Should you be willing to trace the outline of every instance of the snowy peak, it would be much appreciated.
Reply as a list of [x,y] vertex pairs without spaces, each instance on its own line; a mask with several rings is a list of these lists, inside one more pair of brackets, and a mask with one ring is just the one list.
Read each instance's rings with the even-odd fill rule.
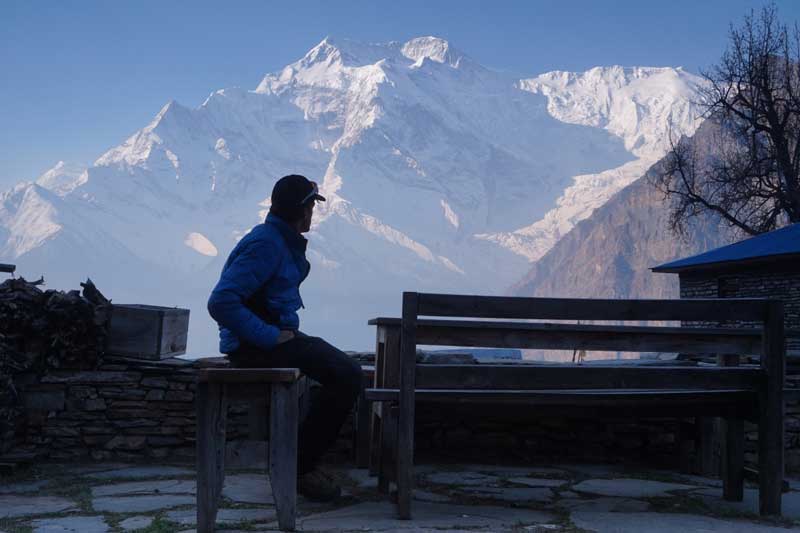
[[626,147],[638,156],[655,160],[661,157],[666,149],[670,132],[677,135],[692,133],[699,123],[702,112],[694,101],[703,82],[701,78],[680,68],[631,67],[612,66],[593,68],[585,72],[553,71],[519,82],[520,89],[548,96],[548,110],[553,117],[566,122],[603,128],[624,139]]
[[41,175],[35,182],[39,186],[61,196],[68,194],[87,181],[88,177],[85,166],[67,162],[59,161],[55,166]]
[[459,51],[451,46],[446,40],[431,36],[413,38],[404,44],[401,51],[404,56],[415,62],[419,61],[423,59],[428,59],[440,63],[446,64],[452,67],[457,68],[465,56]]

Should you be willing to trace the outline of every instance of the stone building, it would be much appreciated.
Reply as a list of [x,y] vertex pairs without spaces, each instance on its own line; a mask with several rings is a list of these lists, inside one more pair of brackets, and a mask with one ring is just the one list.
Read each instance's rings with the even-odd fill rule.
[[[785,305],[785,327],[789,330],[800,330],[800,222],[783,228],[693,256],[670,262],[653,268],[652,272],[675,273],[679,275],[681,298],[774,298],[782,300]],[[787,355],[791,359],[795,356],[800,357],[800,337],[796,336],[797,331],[787,331]]]

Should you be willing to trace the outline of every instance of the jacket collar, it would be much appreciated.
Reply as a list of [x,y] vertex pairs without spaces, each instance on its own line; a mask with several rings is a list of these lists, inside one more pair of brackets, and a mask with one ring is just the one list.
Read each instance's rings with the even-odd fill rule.
[[273,214],[268,214],[266,218],[265,222],[274,226],[280,231],[288,246],[294,250],[306,251],[308,242],[304,237],[285,221],[279,217]]

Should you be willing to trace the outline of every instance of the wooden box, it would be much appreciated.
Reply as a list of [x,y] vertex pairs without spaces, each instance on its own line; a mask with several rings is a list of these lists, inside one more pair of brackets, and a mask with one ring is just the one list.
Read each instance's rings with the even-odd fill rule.
[[107,349],[107,353],[151,360],[158,360],[172,357],[186,353],[189,318],[189,310],[185,309],[135,304],[113,304]]

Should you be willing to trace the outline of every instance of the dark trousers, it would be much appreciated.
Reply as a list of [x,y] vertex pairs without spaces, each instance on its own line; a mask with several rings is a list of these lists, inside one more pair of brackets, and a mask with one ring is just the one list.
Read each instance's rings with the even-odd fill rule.
[[320,338],[298,334],[294,339],[280,344],[268,351],[244,345],[228,356],[233,366],[243,368],[273,367],[280,368],[299,368],[302,373],[321,384],[318,394],[312,394],[309,411],[299,430],[298,445],[298,474],[303,474],[313,470],[323,455],[336,441],[339,431],[362,389],[362,371],[360,365],[344,353]]

